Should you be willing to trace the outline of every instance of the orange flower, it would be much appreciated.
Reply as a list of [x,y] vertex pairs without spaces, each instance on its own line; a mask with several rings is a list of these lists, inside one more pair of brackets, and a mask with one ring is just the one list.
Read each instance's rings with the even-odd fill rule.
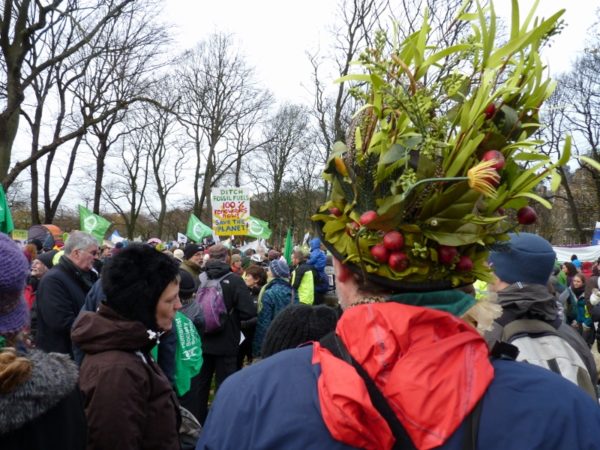
[[486,161],[482,161],[467,171],[468,183],[470,187],[487,197],[495,197],[496,193],[496,188],[500,181],[500,176],[497,171],[492,167],[498,162],[494,159]]

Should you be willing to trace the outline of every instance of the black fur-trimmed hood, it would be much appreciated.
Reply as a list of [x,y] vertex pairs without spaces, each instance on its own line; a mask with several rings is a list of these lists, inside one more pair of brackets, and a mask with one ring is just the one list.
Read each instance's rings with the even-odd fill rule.
[[30,379],[13,391],[5,395],[0,396],[0,435],[17,429],[48,411],[75,389],[78,378],[78,371],[74,362],[66,355],[55,353],[47,354],[38,350],[32,350],[25,355],[32,363],[32,371]]

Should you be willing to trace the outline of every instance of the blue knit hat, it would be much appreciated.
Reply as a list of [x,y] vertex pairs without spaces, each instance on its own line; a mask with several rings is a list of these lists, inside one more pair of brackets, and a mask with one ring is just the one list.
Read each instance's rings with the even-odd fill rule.
[[537,235],[529,233],[511,234],[507,247],[508,248],[497,251],[490,252],[490,264],[497,277],[501,280],[507,283],[511,283],[519,282],[546,285],[553,269],[556,259],[556,255],[550,243],[543,238]]
[[27,325],[29,318],[28,309],[23,296],[23,292],[30,267],[28,262],[22,251],[18,247],[7,235],[0,233],[0,334],[4,335],[14,333],[20,331]]
[[274,277],[281,278],[288,278],[290,275],[289,268],[286,262],[281,259],[275,259],[269,264],[269,268],[272,273]]

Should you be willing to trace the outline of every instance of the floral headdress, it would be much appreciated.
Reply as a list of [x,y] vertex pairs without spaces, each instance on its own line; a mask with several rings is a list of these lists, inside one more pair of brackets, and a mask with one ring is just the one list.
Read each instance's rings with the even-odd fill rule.
[[533,9],[521,24],[517,2],[513,1],[512,27],[505,43],[496,43],[496,19],[492,4],[487,9],[477,5],[474,13],[463,11],[457,20],[469,21],[472,32],[458,44],[445,48],[427,46],[431,31],[426,19],[422,28],[386,52],[387,37],[381,33],[376,36],[375,47],[362,54],[359,63],[366,73],[349,75],[338,81],[358,83],[351,91],[362,107],[354,117],[344,143],[338,142],[334,146],[323,177],[331,183],[331,196],[314,217],[325,243],[335,256],[368,279],[394,289],[411,291],[434,290],[470,283],[476,279],[489,280],[489,270],[486,264],[490,247],[508,239],[507,233],[517,228],[507,219],[515,210],[519,224],[526,225],[536,220],[535,211],[526,204],[531,199],[550,207],[549,203],[535,193],[536,185],[550,176],[552,189],[558,188],[560,177],[554,169],[568,160],[570,143],[567,139],[562,159],[554,163],[536,149],[542,142],[532,137],[540,125],[538,120],[540,107],[553,91],[554,84],[544,76],[545,69],[538,54],[541,45],[557,31],[562,10],[546,20],[533,19]]

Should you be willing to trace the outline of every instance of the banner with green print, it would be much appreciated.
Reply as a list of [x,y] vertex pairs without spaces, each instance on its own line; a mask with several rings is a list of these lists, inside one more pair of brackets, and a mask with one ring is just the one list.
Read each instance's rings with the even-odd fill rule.
[[272,231],[270,230],[268,222],[259,219],[252,216],[250,216],[248,220],[248,236],[253,237],[259,239],[263,239],[267,240],[271,237]]
[[14,226],[11,214],[6,197],[3,187],[0,184],[0,232],[8,234],[14,229]]
[[202,242],[204,238],[212,237],[212,229],[205,224],[192,213],[188,221],[186,233],[187,237],[195,242],[200,243]]
[[189,391],[191,383],[191,379],[199,373],[203,362],[202,356],[201,339],[192,321],[183,313],[177,312],[174,321],[177,334],[177,343],[175,361],[175,386],[178,396],[182,396]]
[[111,227],[111,222],[100,216],[95,214],[83,206],[79,205],[80,225],[81,230],[92,235],[97,239],[99,243],[103,242],[106,232]]

